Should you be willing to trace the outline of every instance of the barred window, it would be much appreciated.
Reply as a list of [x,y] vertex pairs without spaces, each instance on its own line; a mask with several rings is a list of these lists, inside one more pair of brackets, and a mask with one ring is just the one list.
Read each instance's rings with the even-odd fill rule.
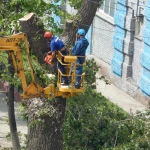
[[101,4],[100,10],[101,10],[108,15],[112,17],[114,17],[114,13],[116,9],[116,0],[104,0],[102,6]]

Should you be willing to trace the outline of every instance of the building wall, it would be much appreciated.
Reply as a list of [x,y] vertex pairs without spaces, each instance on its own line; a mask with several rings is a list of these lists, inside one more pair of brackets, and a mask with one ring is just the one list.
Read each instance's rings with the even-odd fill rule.
[[105,14],[99,11],[96,15],[93,22],[92,37],[92,53],[95,57],[97,62],[100,62],[101,68],[100,70],[102,74],[106,75],[112,82],[114,84],[121,89],[141,102],[146,105],[149,105],[150,101],[150,16],[150,0],[117,0],[117,8],[115,12],[114,19],[109,17]]
[[[104,5],[100,7],[102,11],[97,11],[93,23],[86,36],[89,40],[90,44],[87,51],[87,54],[92,54],[96,61],[101,67],[100,69],[100,73],[106,76],[110,79],[112,83],[125,92],[141,102],[146,105],[150,105],[150,16],[150,0],[104,0]],[[76,11],[72,9],[69,5],[66,5],[66,10],[71,13],[76,13]],[[112,2],[113,6],[108,6],[108,2]],[[116,9],[115,13],[111,10]],[[107,9],[110,8],[110,11]]]
[[137,86],[139,86],[141,74],[142,74],[141,60],[141,56],[143,51],[143,41],[141,39],[135,38],[134,41],[134,51],[133,62],[132,66],[133,64],[132,76]]
[[144,14],[145,20],[145,24],[143,32],[143,37],[144,47],[143,52],[141,56],[141,62],[142,70],[142,74],[140,80],[140,87],[142,91],[150,97],[150,0],[148,0],[144,7]]
[[89,55],[91,54],[91,48],[92,44],[91,46],[92,39],[91,41],[92,35],[91,37],[92,31],[92,25],[91,25],[86,35],[87,40],[88,38],[89,44],[89,45],[86,51],[86,54]]
[[[113,47],[112,42],[115,28],[112,17],[110,18],[104,14],[97,12],[96,16],[95,17],[93,22],[92,35],[92,54],[98,58],[109,64],[111,64],[111,62],[113,54]],[[109,22],[105,19],[107,18],[111,20]]]

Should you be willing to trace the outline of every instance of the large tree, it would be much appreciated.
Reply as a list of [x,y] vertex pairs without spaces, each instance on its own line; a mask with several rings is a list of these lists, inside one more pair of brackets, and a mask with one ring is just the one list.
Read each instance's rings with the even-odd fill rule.
[[[65,112],[66,103],[66,99],[61,97],[57,97],[50,101],[49,101],[43,97],[39,97],[41,98],[37,98],[25,100],[25,104],[27,105],[28,113],[28,131],[27,150],[48,150],[50,149],[55,150],[59,150],[63,149],[63,123]],[[34,5],[38,5],[40,9],[26,9],[30,5],[24,1],[17,1],[13,0],[15,1],[11,1],[12,5],[15,3],[20,7],[20,11],[25,10],[30,13],[30,14],[25,16],[24,19],[20,19],[20,26],[22,27],[22,31],[27,33],[30,46],[33,52],[37,57],[40,64],[44,63],[43,62],[43,57],[44,53],[48,50],[48,45],[47,47],[46,41],[43,37],[44,32],[44,28],[39,19],[39,17],[44,8],[44,1],[29,1]],[[76,32],[78,28],[84,28],[87,32],[92,22],[99,4],[100,0],[83,0],[80,8],[77,13],[76,17],[72,20],[67,20],[63,32],[60,37],[64,42],[67,48],[74,44]],[[52,3],[48,3],[47,9],[51,7],[52,9]],[[57,8],[53,4],[53,10],[57,13]],[[51,10],[47,10],[46,15],[51,14]],[[1,26],[1,28],[5,29],[5,26]],[[22,4],[25,3],[26,7]],[[39,38],[37,39],[38,34]],[[35,12],[31,13],[30,12]]]

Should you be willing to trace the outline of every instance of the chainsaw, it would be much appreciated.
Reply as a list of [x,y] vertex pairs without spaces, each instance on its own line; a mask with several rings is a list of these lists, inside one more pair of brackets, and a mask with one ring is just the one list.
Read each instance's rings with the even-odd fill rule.
[[51,53],[46,53],[44,56],[44,60],[46,63],[51,65],[53,63],[51,61],[52,57]]

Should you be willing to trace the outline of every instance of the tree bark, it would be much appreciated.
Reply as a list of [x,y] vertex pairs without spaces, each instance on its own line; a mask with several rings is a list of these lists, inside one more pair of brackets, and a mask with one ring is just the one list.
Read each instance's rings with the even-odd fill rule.
[[[28,135],[27,150],[63,150],[63,135],[62,128],[64,119],[66,103],[66,99],[61,97],[58,97],[54,99],[49,103],[48,104],[47,99],[43,98],[37,98],[26,101],[28,108],[28,125],[29,123],[28,130]],[[96,12],[98,5],[99,0],[91,0],[95,3],[90,2],[92,1],[90,0],[83,0],[83,3],[78,13],[80,16],[79,20],[69,20],[66,23],[65,29],[64,30],[60,37],[63,41],[65,44],[67,48],[69,48],[73,45],[74,45],[77,29],[81,27],[85,29],[86,31],[87,32],[92,22]],[[29,42],[32,50],[36,56],[37,56],[40,63],[44,63],[42,58],[44,54],[44,53],[48,51],[48,47],[46,41],[43,36],[44,32],[44,28],[42,28],[36,25],[36,23],[38,20],[35,14],[31,13],[30,14],[20,19],[20,24],[22,28],[22,31],[27,33]],[[41,35],[39,39],[35,40],[36,35]],[[45,114],[40,112],[44,110],[44,107],[46,111],[47,110]],[[75,27],[74,24],[78,21],[78,23]]]
[[[10,130],[12,142],[13,150],[21,150],[21,148],[18,135],[16,123],[15,117],[14,104],[14,85],[10,83],[9,85],[8,94],[8,103],[7,101],[8,109],[8,114],[9,120]],[[12,61],[9,55],[8,61],[10,65],[9,68],[9,73],[12,78],[14,77],[14,69],[12,63]]]
[[[65,44],[69,48],[73,45],[74,45],[75,40],[77,31],[79,28],[83,28],[87,32],[89,28],[92,23],[98,7],[100,3],[101,0],[83,0],[82,4],[78,12],[77,11],[77,16],[80,16],[76,18],[78,19],[72,20],[68,20],[66,23],[65,30],[64,28],[63,32],[60,37],[61,37],[61,38]],[[76,27],[75,25],[76,23]]]
[[[36,98],[26,101],[28,108],[28,132],[27,149],[30,150],[48,150],[52,149],[61,150],[63,149],[63,138],[62,127],[64,118],[66,102],[66,98],[58,97],[54,99],[53,99],[51,103],[47,103],[45,98]],[[28,36],[28,40],[30,44],[30,46],[33,51],[39,59],[39,63],[43,63],[43,57],[45,52],[48,52],[45,50],[49,50],[48,44],[47,43],[43,36],[44,34],[44,28],[41,28],[35,25],[37,20],[36,16],[32,13],[30,13],[30,14],[20,19],[20,24],[22,28],[23,32],[25,32]],[[42,111],[46,111],[48,110],[48,111],[41,119],[41,116],[38,117],[37,114]],[[40,39],[36,40],[35,39],[36,35],[40,35]],[[40,123],[40,120],[42,120],[42,123]],[[50,68],[53,69],[53,66]]]
[[[63,150],[63,136],[62,132],[64,117],[65,115],[66,99],[59,97],[52,100],[50,104],[48,101],[47,103],[45,98],[41,99],[42,98],[34,99],[30,100],[30,104],[28,105],[29,121],[28,119],[29,124],[28,129],[28,133],[27,150]],[[45,114],[44,112],[45,110]]]

